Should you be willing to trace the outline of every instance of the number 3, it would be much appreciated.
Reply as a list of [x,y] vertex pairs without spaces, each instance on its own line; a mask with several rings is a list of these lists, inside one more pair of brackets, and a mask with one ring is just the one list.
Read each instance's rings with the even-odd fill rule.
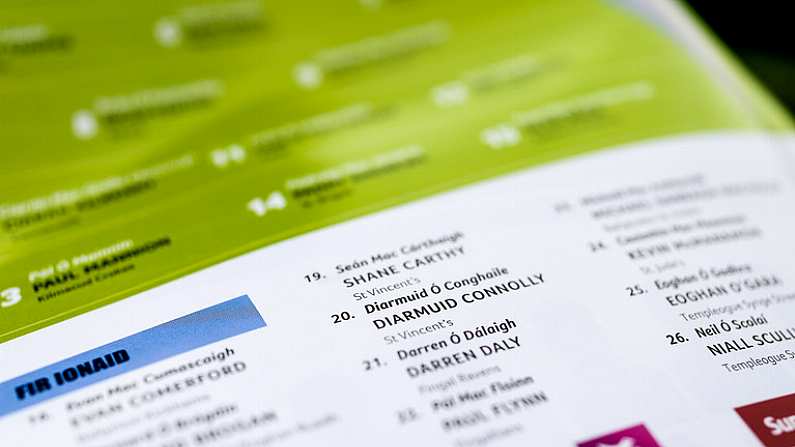
[[21,290],[19,287],[13,287],[0,291],[0,298],[2,298],[2,301],[0,301],[0,307],[4,307],[3,308],[12,306],[18,303],[22,299]]

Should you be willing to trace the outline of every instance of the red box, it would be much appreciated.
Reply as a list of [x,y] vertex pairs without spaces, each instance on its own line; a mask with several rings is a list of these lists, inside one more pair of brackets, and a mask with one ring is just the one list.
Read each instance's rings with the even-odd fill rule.
[[765,447],[795,447],[795,394],[787,395],[735,408],[737,413],[755,434]]

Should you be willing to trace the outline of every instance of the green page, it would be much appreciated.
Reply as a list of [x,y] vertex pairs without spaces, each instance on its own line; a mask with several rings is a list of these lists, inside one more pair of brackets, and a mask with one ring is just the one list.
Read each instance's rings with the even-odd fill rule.
[[212,2],[199,4],[172,0],[126,4],[85,0],[66,2],[6,0],[0,8],[0,167],[0,342],[8,340],[259,247],[312,230],[497,175],[623,143],[710,130],[790,130],[789,118],[732,63],[709,46],[706,52],[673,22],[637,2],[561,1],[439,2],[417,1]]

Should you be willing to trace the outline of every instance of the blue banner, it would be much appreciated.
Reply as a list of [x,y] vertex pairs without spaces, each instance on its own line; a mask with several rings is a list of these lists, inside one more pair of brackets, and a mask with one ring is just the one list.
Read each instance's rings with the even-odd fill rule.
[[36,370],[0,384],[0,417],[11,413],[107,379],[214,342],[267,326],[248,296],[244,295],[179,318]]

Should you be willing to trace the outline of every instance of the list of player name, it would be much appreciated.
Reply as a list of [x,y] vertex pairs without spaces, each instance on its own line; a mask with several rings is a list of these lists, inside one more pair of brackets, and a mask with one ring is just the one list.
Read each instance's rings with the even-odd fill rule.
[[[767,353],[771,347],[778,362],[795,359],[795,350],[790,349],[795,338],[795,325],[786,319],[787,313],[777,308],[795,303],[795,294],[788,290],[782,278],[777,274],[755,268],[752,263],[730,263],[717,266],[706,266],[676,274],[658,275],[649,289],[637,288],[634,293],[641,295],[648,293],[649,299],[660,300],[678,316],[682,330],[666,335],[667,344],[674,346],[695,342],[701,346],[707,355],[718,359],[721,366],[727,371],[733,371],[726,357],[733,358],[739,353],[751,355],[760,350]],[[762,363],[776,365],[776,359]]]
[[[334,265],[324,271],[313,272],[305,276],[307,283],[331,281],[330,289],[352,298],[350,305],[331,316],[330,324],[336,329],[374,336],[383,346],[374,352],[360,352],[363,372],[371,376],[387,371],[399,371],[399,377],[415,392],[411,406],[395,409],[397,425],[404,425],[431,419],[441,432],[454,435],[465,429],[502,421],[518,422],[512,418],[550,401],[550,394],[536,380],[529,366],[507,367],[504,359],[527,354],[526,338],[522,333],[522,321],[513,315],[492,311],[490,304],[517,299],[525,303],[541,296],[548,280],[545,272],[501,265],[478,269],[471,266],[483,263],[481,254],[469,248],[466,235],[459,230],[446,234],[400,244],[394,249],[367,254]],[[391,387],[390,378],[384,377],[383,386]],[[441,266],[447,274],[434,269]]]
[[669,179],[588,196],[579,201],[592,221],[599,224],[603,239],[588,242],[590,252],[597,257],[605,253],[620,253],[631,277],[637,278],[637,282],[625,284],[625,296],[643,303],[667,316],[668,329],[659,340],[664,345],[677,350],[695,346],[718,367],[727,372],[751,371],[759,367],[779,365],[795,358],[795,322],[779,307],[795,304],[795,295],[780,272],[754,260],[753,252],[773,237],[767,230],[768,222],[752,208],[716,206],[719,201],[739,201],[746,197],[759,198],[774,197],[780,193],[779,185],[768,181],[751,181],[723,184],[710,184],[704,174]]
[[[459,429],[476,426],[523,412],[549,401],[548,393],[538,385],[529,371],[509,371],[498,365],[500,356],[512,355],[523,346],[524,341],[517,333],[518,322],[506,317],[503,321],[483,324],[452,332],[449,337],[437,338],[395,350],[395,356],[409,379],[418,379],[417,391],[426,398],[426,409],[439,418],[440,427],[446,432],[455,432]],[[419,415],[421,409],[409,414]],[[469,366],[477,366],[473,371]]]
[[722,245],[729,249],[739,246],[738,253],[744,253],[744,247],[766,236],[760,225],[751,224],[749,215],[732,215],[716,217],[686,218],[670,223],[670,234],[653,234],[647,230],[644,237],[656,239],[651,245],[625,250],[630,262],[639,266],[646,279],[626,286],[626,293],[630,298],[648,301],[650,306],[671,311],[677,318],[671,318],[671,331],[664,334],[664,344],[676,349],[695,342],[709,358],[718,359],[717,365],[728,372],[734,372],[731,365],[738,360],[738,355],[753,361],[754,352],[761,352],[765,364],[776,365],[795,358],[791,345],[795,338],[795,325],[785,317],[786,313],[774,310],[779,306],[795,303],[795,297],[779,273],[756,266],[753,261],[698,264],[681,255],[683,251],[710,251],[714,245]]
[[[398,373],[418,393],[411,406],[395,409],[399,425],[431,417],[444,434],[459,435],[474,427],[494,427],[493,422],[514,422],[521,426],[526,419],[510,417],[547,404],[560,390],[537,381],[538,373],[526,363],[510,361],[516,356],[531,357],[533,349],[525,328],[537,324],[532,313],[533,299],[542,299],[551,290],[568,290],[568,278],[553,279],[566,270],[528,268],[508,245],[501,247],[503,258],[488,257],[474,238],[484,237],[471,230],[451,232],[342,260],[305,276],[306,282],[328,281],[335,292],[353,299],[331,316],[331,326],[342,331],[355,331],[358,336],[375,337],[384,347],[358,352],[365,373],[378,376],[383,370]],[[708,202],[722,196],[734,199],[739,194],[775,195],[775,188],[748,186],[721,187],[707,185],[702,177],[664,182],[640,192],[634,190],[581,203],[606,239],[583,243],[583,258],[577,268],[599,267],[603,253],[611,254],[610,272],[591,285],[591,291],[614,289],[617,282],[625,283],[624,298],[654,310],[658,323],[669,328],[653,349],[682,349],[689,346],[726,373],[749,371],[795,359],[795,326],[773,307],[795,303],[795,293],[788,293],[785,278],[773,268],[754,262],[747,249],[763,242],[767,234],[764,220],[755,221],[753,210],[731,213],[700,203],[685,207],[673,206],[695,198]],[[643,207],[634,207],[623,201],[647,194],[653,195]],[[391,374],[385,386],[394,386],[395,375]],[[630,312],[619,318],[643,317]],[[607,206],[600,201],[616,201]],[[513,303],[507,312],[505,302]]]

